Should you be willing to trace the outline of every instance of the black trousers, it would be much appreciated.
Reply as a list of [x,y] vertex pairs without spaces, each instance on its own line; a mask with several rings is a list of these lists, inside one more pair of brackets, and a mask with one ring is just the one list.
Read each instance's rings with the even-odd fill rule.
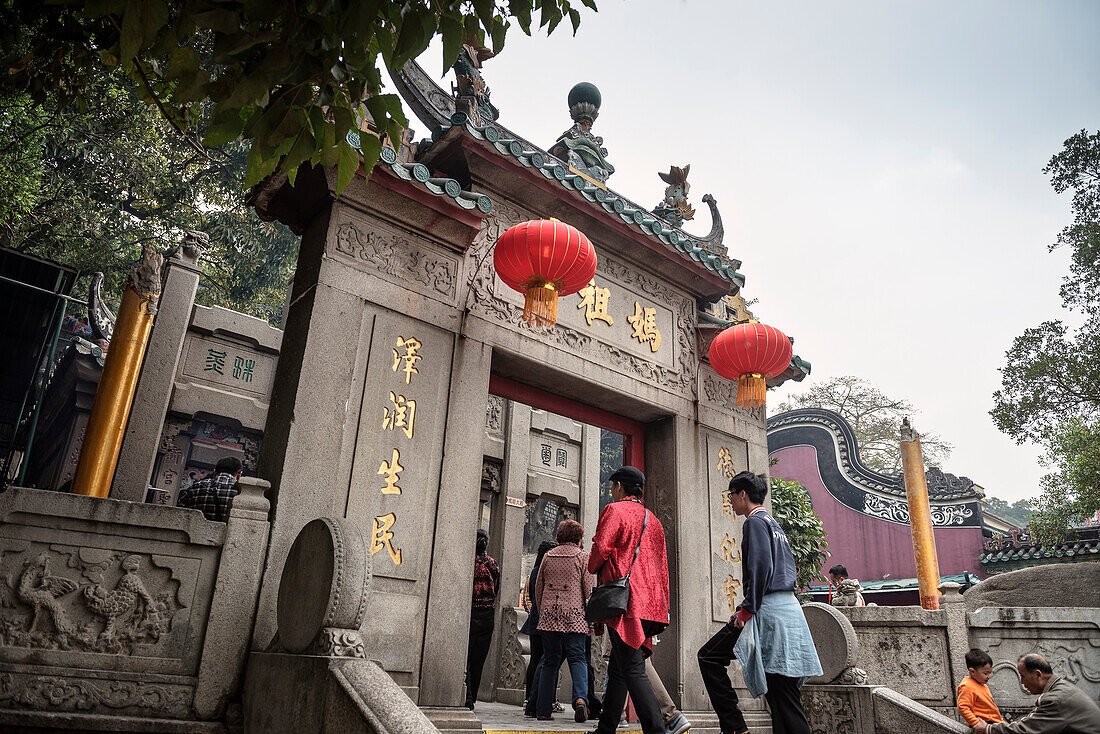
[[[744,717],[737,704],[738,699],[730,680],[727,669],[733,658],[733,649],[742,631],[731,620],[700,648],[697,656],[701,674],[712,705],[719,719],[722,734],[740,734],[748,729]],[[771,713],[773,734],[810,734],[810,729],[803,710],[796,679],[769,673],[765,673],[769,689],[765,695]]]
[[590,635],[586,637],[586,655],[588,663],[588,700],[589,718],[598,719],[601,715],[603,706],[599,697],[596,692],[595,683],[595,671],[592,661],[592,653],[593,637]]
[[471,707],[476,699],[484,665],[489,649],[493,633],[495,621],[494,608],[473,608],[471,615],[466,674],[466,706]]
[[614,630],[609,630],[611,645],[606,693],[595,734],[614,734],[618,725],[629,693],[639,717],[644,734],[662,734],[665,729],[660,709],[645,671],[645,652],[641,649],[635,649],[625,644]]
[[535,712],[535,699],[537,695],[537,674],[542,655],[542,639],[540,634],[531,634],[530,639],[530,647],[531,653],[525,676],[525,713],[533,716]]

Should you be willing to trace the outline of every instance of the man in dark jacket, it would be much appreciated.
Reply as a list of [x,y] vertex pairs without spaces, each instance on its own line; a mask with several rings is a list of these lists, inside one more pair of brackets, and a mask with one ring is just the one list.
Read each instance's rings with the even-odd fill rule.
[[[748,729],[727,672],[727,667],[735,656],[742,664],[746,685],[753,696],[765,695],[769,703],[774,731],[789,734],[810,734],[810,729],[801,705],[799,687],[804,677],[821,674],[821,669],[806,622],[794,593],[797,571],[785,533],[763,507],[768,485],[766,477],[742,471],[731,479],[727,495],[736,514],[745,517],[742,545],[742,585],[744,600],[737,606],[735,616],[698,651],[699,667],[723,734],[744,734]],[[755,644],[751,648],[737,644],[746,625],[752,625]]]

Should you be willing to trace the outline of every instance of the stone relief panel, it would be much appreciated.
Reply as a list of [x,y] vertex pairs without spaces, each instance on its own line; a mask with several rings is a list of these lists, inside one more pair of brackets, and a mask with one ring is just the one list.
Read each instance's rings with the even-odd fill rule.
[[702,396],[708,402],[730,413],[743,416],[747,420],[762,423],[765,419],[766,408],[762,406],[750,409],[737,406],[736,399],[738,386],[737,382],[723,378],[713,372],[707,371],[703,373]]
[[952,686],[946,662],[949,658],[945,627],[908,627],[899,626],[889,629],[857,628],[860,642],[860,667],[866,670],[870,679],[878,683],[889,683],[890,687],[902,694],[927,705],[951,706],[954,702]]
[[412,236],[374,221],[367,222],[358,218],[345,208],[339,210],[331,250],[337,258],[384,280],[455,306],[460,266],[459,257],[418,241]]
[[802,694],[803,703],[812,734],[857,734],[860,730],[850,694],[836,691],[804,690]]
[[489,435],[497,437],[502,437],[504,432],[504,417],[505,399],[499,396],[490,394],[488,398],[485,430]]
[[154,716],[168,718],[186,718],[191,716],[191,703],[193,692],[191,686],[73,677],[65,677],[16,673],[1,673],[0,678],[0,706],[7,708],[20,708],[58,712],[105,713]]
[[[1020,686],[1016,662],[1022,654],[1039,653],[1050,662],[1054,670],[1096,700],[1100,700],[1100,615],[1076,610],[1070,616],[1053,609],[1029,610],[1026,619],[1013,608],[987,609],[969,615],[971,643],[986,650],[994,660],[993,673],[988,686],[1002,709],[1025,711],[1034,705],[1035,697],[1024,693]],[[1004,619],[997,618],[1003,613]]]
[[[188,606],[176,574],[180,559],[151,554],[3,539],[0,546],[0,644],[5,651],[16,648],[165,657],[181,654],[183,625],[174,628],[174,619]],[[173,630],[177,638],[172,645]]]
[[492,265],[491,248],[501,234],[516,223],[537,217],[501,202],[486,219],[469,252],[467,305],[471,312],[596,363],[686,397],[693,397],[698,366],[696,327],[696,308],[694,302],[656,279],[638,272],[600,252],[593,292],[586,297],[579,293],[559,300],[559,323],[553,327],[534,327],[522,320],[522,298],[499,282]]
[[505,643],[503,647],[498,683],[499,688],[523,690],[525,686],[526,662],[523,655],[521,642],[519,638],[517,614],[515,608],[509,607],[503,610],[502,624]]
[[741,556],[740,547],[743,519],[736,516],[726,497],[729,481],[735,474],[748,468],[748,446],[744,441],[716,433],[707,433],[705,443],[706,473],[709,491],[712,607],[712,619],[717,622],[728,622],[736,606],[743,598],[741,587]]

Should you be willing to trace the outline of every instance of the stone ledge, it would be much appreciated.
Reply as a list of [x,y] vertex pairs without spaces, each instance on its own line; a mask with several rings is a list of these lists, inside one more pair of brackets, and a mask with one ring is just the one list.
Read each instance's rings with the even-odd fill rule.
[[0,709],[0,728],[7,734],[51,734],[64,731],[69,733],[94,732],[124,732],[168,734],[229,734],[231,730],[222,723],[185,720],[54,712],[37,712]]

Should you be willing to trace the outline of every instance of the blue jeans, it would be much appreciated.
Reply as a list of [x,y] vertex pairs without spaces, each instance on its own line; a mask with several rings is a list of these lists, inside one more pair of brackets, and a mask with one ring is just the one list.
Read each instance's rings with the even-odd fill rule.
[[587,681],[588,675],[585,645],[586,635],[579,633],[570,633],[542,631],[543,655],[539,678],[538,695],[536,709],[536,716],[550,716],[555,698],[558,672],[563,656],[568,660],[572,681],[572,693],[571,702],[581,699],[587,700]]

